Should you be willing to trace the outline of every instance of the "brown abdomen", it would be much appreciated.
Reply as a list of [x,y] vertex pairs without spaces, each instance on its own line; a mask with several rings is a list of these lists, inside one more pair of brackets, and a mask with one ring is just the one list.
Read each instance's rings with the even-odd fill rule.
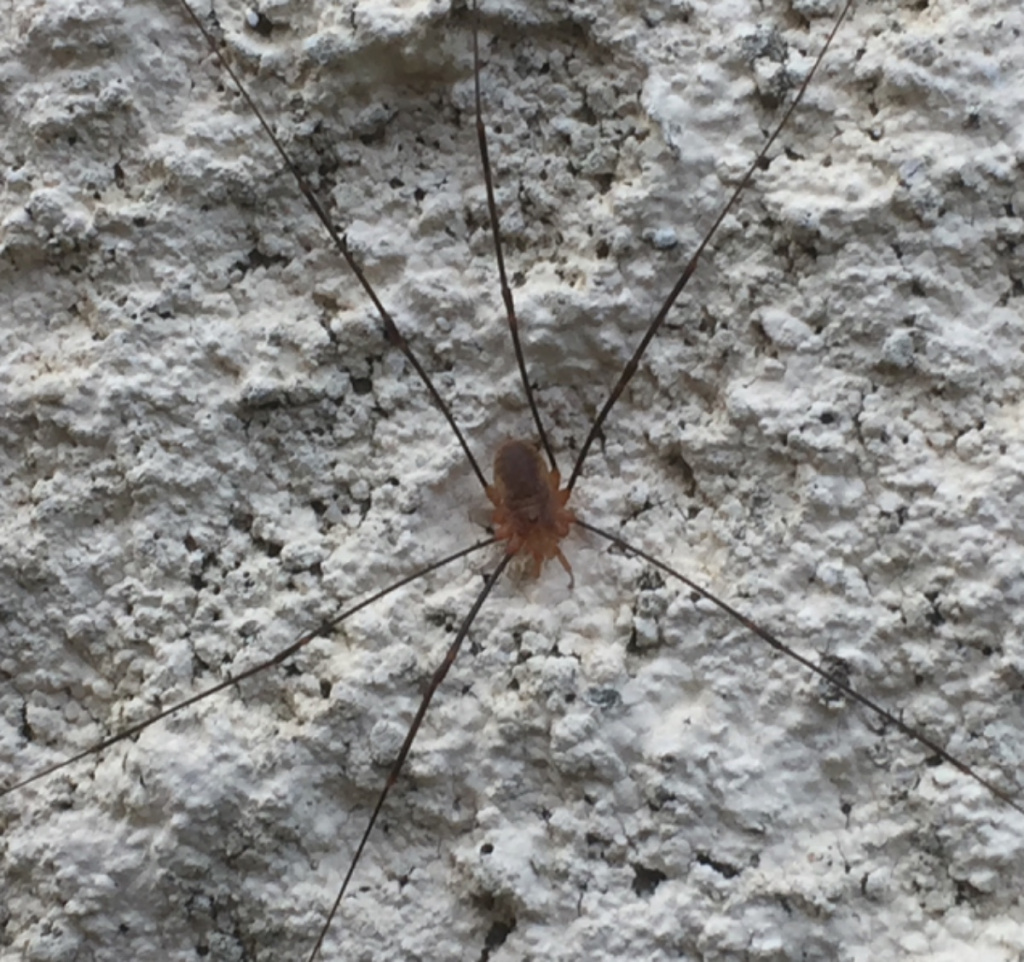
[[545,526],[551,523],[555,508],[548,470],[538,450],[528,442],[511,440],[503,443],[497,450],[494,460],[494,471],[495,485],[500,494],[502,504],[519,525],[536,525]]

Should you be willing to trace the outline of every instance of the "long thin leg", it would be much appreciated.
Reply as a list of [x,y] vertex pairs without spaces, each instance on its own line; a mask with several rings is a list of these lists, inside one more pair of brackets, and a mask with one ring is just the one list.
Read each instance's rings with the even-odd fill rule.
[[0,798],[137,734],[155,723],[285,661],[294,655],[314,638],[327,635],[349,617],[400,588],[459,559],[496,543],[493,538],[475,544],[436,561],[343,610],[333,617],[301,635],[296,641],[270,658],[236,675],[230,675],[217,684],[161,711],[93,745],[71,757],[42,769],[0,790]]
[[580,526],[647,562],[688,587],[726,613],[775,650],[781,652],[836,688],[909,738],[924,746],[944,761],[985,788],[1001,801],[1024,815],[1024,806],[1006,791],[981,775],[922,732],[906,724],[896,715],[854,689],[839,677],[816,664],[741,613],[733,607],[659,559],[615,535],[586,522],[576,519]]
[[402,352],[417,374],[454,433],[482,487],[486,488],[487,481],[453,415],[424,368],[401,333],[394,320],[379,298],[362,269],[349,250],[345,238],[337,230],[308,182],[291,158],[259,108],[222,52],[217,42],[201,19],[185,0],[178,0],[207,42],[208,46],[241,95],[272,143],[296,182],[307,203],[325,228],[333,243],[372,302],[383,322],[388,341]]
[[307,961],[314,962],[340,905],[387,797],[398,778],[433,697],[438,688],[445,678],[485,600],[510,561],[512,556],[505,554],[496,569],[488,576],[472,607],[464,619],[444,658],[430,679],[420,704],[385,783],[380,793],[337,895]]
[[479,51],[479,14],[477,0],[473,1],[473,45],[476,130],[487,197],[489,216],[502,297],[517,364],[524,390],[542,446],[552,470],[557,470],[557,463],[543,424],[526,369],[513,297],[508,281],[504,261],[499,219],[495,198],[492,172],[489,159],[485,126],[483,121],[480,77],[481,67]]
[[811,68],[786,111],[705,235],[683,270],[681,275],[653,319],[593,423],[579,452],[567,485],[567,490],[572,490],[581,472],[591,446],[598,436],[611,410],[637,371],[641,359],[697,267],[703,253],[732,209],[746,189],[757,169],[762,165],[769,151],[803,98],[818,68],[822,62],[838,30],[852,7],[853,0],[847,0],[829,33]]

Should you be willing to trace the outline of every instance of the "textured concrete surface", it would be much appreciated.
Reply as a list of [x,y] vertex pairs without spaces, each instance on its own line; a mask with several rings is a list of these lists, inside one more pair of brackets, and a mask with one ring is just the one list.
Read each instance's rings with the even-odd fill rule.
[[[2,95],[0,642],[0,761],[5,779],[30,773],[273,652],[341,605],[479,537],[485,500],[457,445],[254,123],[177,4],[18,3],[3,16]],[[1022,757],[1022,302],[1024,18],[1018,1],[907,3],[863,3],[844,28],[804,107],[709,255],[610,421],[574,498],[579,513],[655,552],[836,670],[1018,795]],[[1024,951],[1024,818],[851,705],[642,564],[576,533],[566,543],[577,587],[554,565],[537,584],[510,578],[498,588],[437,700],[328,938],[325,959],[1019,959]],[[27,960],[305,959],[420,693],[495,557],[482,555],[395,593],[279,669],[2,800],[1,956]],[[486,2],[483,17],[486,109],[508,251],[533,382],[565,469],[641,331],[825,35],[836,3]],[[471,37],[465,4],[383,1],[265,7],[280,28],[265,40],[245,30],[243,7],[218,0],[227,49],[328,205],[485,465],[500,439],[531,434],[498,294],[471,114]]]

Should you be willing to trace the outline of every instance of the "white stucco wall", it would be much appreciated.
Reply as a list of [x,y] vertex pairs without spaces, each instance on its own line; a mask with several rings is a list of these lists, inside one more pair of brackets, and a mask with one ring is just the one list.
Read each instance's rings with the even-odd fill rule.
[[[115,6],[19,0],[3,17],[2,94],[0,633],[0,767],[19,778],[278,649],[341,605],[477,538],[486,502],[453,439],[250,117],[174,1]],[[1009,789],[1024,760],[1022,479],[1024,15],[1017,0],[863,3],[845,27],[782,145],[725,228],[610,421],[573,500],[580,514],[657,553],[805,651],[827,653],[863,689]],[[718,614],[591,538],[569,538],[576,588],[552,565],[539,583],[508,580],[495,591],[431,713],[326,943],[325,959],[1019,959],[1024,951],[1024,818],[841,700]],[[28,960],[305,959],[427,678],[494,556],[457,564],[363,613],[280,669],[1,801],[0,956]],[[694,244],[778,115],[770,93],[810,64],[837,4],[488,1],[484,13],[486,111],[508,250],[532,377],[566,472],[593,414]],[[242,6],[216,3],[231,53],[304,167],[313,173],[375,287],[437,382],[485,467],[502,437],[531,435],[498,295],[471,115],[471,36],[464,4],[402,0],[265,8],[284,28],[265,41],[243,31]]]

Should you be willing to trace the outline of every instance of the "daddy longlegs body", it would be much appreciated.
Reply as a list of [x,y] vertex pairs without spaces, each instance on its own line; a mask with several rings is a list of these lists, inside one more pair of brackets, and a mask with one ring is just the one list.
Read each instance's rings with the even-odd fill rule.
[[[8,425],[3,671],[4,772],[20,778],[275,652],[340,607],[482,537],[466,505],[486,503],[447,426],[300,201],[286,170],[178,7],[169,3],[121,13],[20,9],[8,20],[3,277],[13,292],[5,355]],[[844,28],[778,146],[723,229],[610,419],[577,493],[578,512],[667,560],[925,731],[1017,797],[1021,720],[1019,465],[1020,323],[1014,249],[1021,199],[1011,125],[1021,106],[1020,12],[1010,3],[970,10],[864,3]],[[323,958],[874,958],[1019,958],[1022,824],[1014,809],[761,644],[645,563],[578,533],[565,542],[577,584],[551,564],[538,582],[505,579],[494,591],[434,704],[323,946]],[[3,799],[5,955],[28,959],[306,958],[427,679],[495,562],[494,548],[397,591],[277,668]],[[643,11],[612,2],[482,9],[485,114],[508,258],[532,382],[564,470],[653,312],[783,108],[837,12],[707,6]],[[266,38],[243,31],[241,8],[216,5],[230,55],[343,228],[368,277],[427,367],[484,465],[502,438],[532,436],[498,293],[472,120],[472,21],[464,9],[266,9],[279,28]]]

